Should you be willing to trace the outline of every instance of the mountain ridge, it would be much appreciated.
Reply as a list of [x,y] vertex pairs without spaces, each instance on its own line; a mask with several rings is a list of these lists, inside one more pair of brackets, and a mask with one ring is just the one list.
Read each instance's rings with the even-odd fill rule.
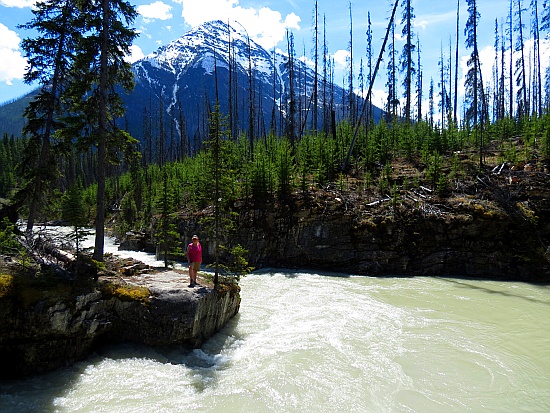
[[[270,53],[241,31],[218,19],[196,26],[178,38],[147,55],[132,65],[136,84],[132,93],[123,95],[127,110],[124,122],[128,131],[142,143],[142,149],[150,150],[149,158],[153,161],[153,152],[168,150],[167,159],[192,154],[199,150],[201,143],[208,135],[208,117],[217,97],[221,113],[231,117],[231,134],[253,131],[257,137],[264,136],[271,131],[282,134],[287,125],[291,97],[289,56],[274,51]],[[296,110],[296,124],[300,132],[306,125],[320,131],[323,127],[322,98],[328,106],[329,92],[331,109],[335,111],[337,120],[344,117],[346,92],[339,86],[323,81],[322,74],[318,73],[319,119],[317,125],[313,125],[311,97],[314,86],[314,71],[303,62],[292,57],[294,99]],[[18,112],[22,114],[24,109],[23,100],[27,101],[35,91],[24,98],[0,107],[0,133],[19,135],[25,119],[17,117]],[[375,122],[380,118],[382,111],[375,107]],[[251,128],[250,119],[254,122]]]

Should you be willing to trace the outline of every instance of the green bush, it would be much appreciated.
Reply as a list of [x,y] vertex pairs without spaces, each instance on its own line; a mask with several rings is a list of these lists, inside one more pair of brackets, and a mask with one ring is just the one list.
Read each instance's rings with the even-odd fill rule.
[[4,254],[15,255],[23,251],[23,247],[18,241],[15,232],[15,226],[11,223],[10,223],[6,217],[0,225],[0,253]]

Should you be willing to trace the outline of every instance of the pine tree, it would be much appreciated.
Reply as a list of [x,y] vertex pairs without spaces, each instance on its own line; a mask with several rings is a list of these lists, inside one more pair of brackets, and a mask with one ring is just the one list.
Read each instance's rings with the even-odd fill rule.
[[421,62],[421,53],[420,42],[417,36],[417,69],[416,88],[417,104],[416,102],[417,112],[417,117],[416,119],[419,123],[422,119],[422,110],[423,88],[423,78]]
[[90,233],[85,228],[87,224],[86,212],[84,206],[82,195],[82,189],[77,186],[72,186],[64,195],[62,201],[62,217],[68,226],[72,227],[70,238],[75,244],[77,258],[79,256],[81,249],[81,245],[83,241]]
[[314,48],[313,52],[314,68],[314,79],[312,101],[312,126],[313,124],[312,130],[318,130],[318,77],[319,45],[318,15],[318,5],[316,0],[315,3],[313,20],[314,32]]
[[397,106],[399,105],[399,101],[397,97],[396,84],[397,86],[396,73],[396,64],[395,57],[396,53],[395,46],[395,23],[392,21],[390,24],[391,29],[390,30],[391,41],[388,53],[389,57],[387,67],[387,81],[386,86],[388,91],[387,104],[387,112],[389,116],[388,122],[391,122],[397,115]]
[[[233,138],[236,138],[236,128],[233,123],[234,119],[234,101],[235,99],[233,89],[234,78],[236,69],[235,66],[234,47],[232,42],[231,33],[231,27],[228,20],[227,26],[228,32],[228,99],[228,104],[229,126]],[[275,100],[275,93],[274,98]]]
[[438,63],[440,70],[440,79],[438,85],[440,90],[439,97],[440,95],[439,105],[441,112],[441,128],[444,129],[445,127],[445,119],[449,106],[449,100],[446,87],[446,70],[447,68],[444,61],[443,48],[441,47],[440,59]]
[[459,54],[459,47],[460,29],[459,31],[460,23],[460,0],[457,0],[457,6],[456,29],[456,34],[455,57],[455,69],[454,90],[453,113],[453,120],[455,125],[457,124],[458,94],[458,76]]
[[59,173],[58,166],[53,153],[52,144],[53,135],[59,126],[58,118],[63,109],[61,97],[68,81],[68,74],[74,58],[73,52],[83,30],[83,15],[72,0],[50,0],[37,3],[33,11],[34,19],[20,27],[30,30],[36,30],[39,35],[35,38],[28,38],[23,41],[22,46],[29,63],[24,79],[27,84],[38,82],[41,86],[40,92],[27,107],[24,114],[27,120],[23,133],[29,138],[24,161],[20,165],[19,172],[28,183],[15,195],[18,203],[30,198],[29,214],[27,221],[27,231],[32,231],[37,210],[45,192]]
[[169,185],[170,180],[166,169],[164,169],[162,181],[162,190],[159,199],[157,200],[156,207],[160,214],[156,230],[156,237],[158,241],[158,249],[161,253],[156,256],[162,256],[164,263],[164,267],[168,269],[169,263],[168,256],[182,256],[177,228],[174,217],[175,205],[174,206],[175,195],[173,190]]
[[[372,63],[373,59],[372,38],[372,27],[370,15],[370,12],[368,12],[368,24],[366,33],[367,41],[366,51],[367,65],[368,70],[367,73],[366,82],[369,90],[371,84],[373,81],[373,68]],[[373,111],[372,96],[369,94],[367,94],[366,98],[368,102],[369,106],[367,114],[368,123],[373,122]]]
[[286,33],[287,37],[287,56],[288,54],[287,68],[289,75],[289,94],[288,99],[289,111],[289,115],[287,119],[287,137],[288,135],[293,149],[295,144],[296,136],[295,122],[296,112],[295,83],[294,59],[295,55],[294,48],[294,41],[293,34],[288,32],[288,29]]
[[403,13],[401,22],[404,26],[402,32],[405,42],[400,60],[401,64],[401,72],[405,74],[403,82],[405,102],[404,115],[406,121],[410,123],[411,119],[412,80],[415,72],[413,57],[413,53],[416,46],[413,44],[412,22],[415,16],[413,8],[411,4],[411,0],[403,0],[402,5],[403,9]]
[[474,128],[478,142],[480,167],[483,163],[483,144],[482,133],[477,131],[477,128],[483,115],[484,104],[479,103],[485,101],[483,90],[477,40],[477,28],[479,23],[480,15],[477,8],[477,0],[467,0],[468,8],[468,17],[464,33],[466,37],[466,47],[472,49],[468,62],[469,71],[467,72],[465,84],[466,90],[465,98],[468,105],[466,114],[467,120]]
[[434,103],[434,83],[433,78],[430,78],[429,97],[428,95],[429,102],[428,115],[428,119],[431,127],[433,127],[434,123],[435,106]]
[[324,14],[323,19],[323,69],[322,92],[322,102],[323,112],[322,129],[326,136],[329,132],[329,117],[328,96],[328,92],[327,87],[328,83],[329,63],[330,58],[328,54],[328,46],[326,36],[326,17]]
[[97,148],[96,180],[98,184],[95,225],[96,232],[93,258],[97,261],[103,261],[105,208],[105,188],[107,163],[117,161],[117,150],[122,147],[126,154],[131,154],[133,144],[138,143],[125,132],[116,127],[112,120],[124,115],[124,107],[120,96],[114,88],[118,86],[127,91],[131,91],[134,85],[130,64],[125,61],[125,56],[130,53],[129,48],[137,34],[134,30],[128,27],[134,20],[137,14],[135,8],[130,3],[120,0],[102,0],[98,2],[84,2],[81,6],[86,17],[85,28],[85,35],[75,49],[75,63],[71,71],[72,81],[67,96],[70,105],[72,117],[68,119],[70,123],[62,133],[67,140],[79,135],[82,144],[94,144]]
[[360,61],[358,77],[358,81],[360,94],[361,99],[365,99],[365,94],[364,96],[365,90],[365,76],[364,71],[365,71],[364,67],[363,58],[361,58]]
[[513,50],[514,52],[513,43],[513,0],[510,0],[509,5],[509,12],[507,18],[507,27],[508,45],[508,49],[510,53],[509,68],[508,67],[509,77],[509,116],[512,117],[514,116],[514,98],[513,65]]
[[350,0],[348,4],[349,11],[350,27],[348,47],[348,56],[347,60],[348,66],[348,91],[347,95],[349,116],[352,123],[353,124],[357,118],[357,114],[354,89],[353,54],[353,27],[352,4]]
[[[273,85],[273,92],[272,90],[273,96],[272,107],[270,129],[270,133],[277,134],[277,85],[278,87],[277,80],[278,75],[277,66],[277,55],[275,47],[272,52],[272,61],[273,69],[272,73]],[[230,129],[231,131],[231,126]]]
[[495,38],[494,48],[495,52],[495,56],[492,70],[493,72],[493,120],[497,120],[502,119],[502,115],[500,105],[500,96],[499,81],[500,77],[499,72],[499,63],[500,43],[499,32],[498,19],[495,19],[495,28],[494,32]]
[[522,117],[529,114],[529,106],[527,98],[526,68],[526,64],[524,50],[524,39],[523,32],[525,28],[523,21],[523,13],[525,10],[522,6],[521,0],[516,0],[517,8],[515,14],[517,17],[515,28],[514,28],[518,35],[516,38],[516,44],[515,51],[520,53],[520,57],[516,61],[516,85],[518,88],[516,95],[518,106],[518,116]]
[[533,58],[534,76],[534,83],[533,100],[532,111],[540,116],[542,115],[542,82],[541,65],[540,42],[539,12],[538,0],[531,0],[532,22],[532,33],[534,44],[534,54]]
[[498,90],[499,88],[499,110],[502,120],[506,115],[506,99],[505,80],[506,76],[505,63],[505,50],[506,52],[504,33],[504,24],[501,19],[501,31],[500,60],[500,76]]
[[221,241],[232,227],[232,221],[229,219],[222,219],[222,209],[223,203],[227,201],[229,188],[232,183],[230,174],[228,172],[228,160],[229,150],[226,149],[228,131],[227,126],[227,119],[220,114],[219,103],[216,101],[209,118],[209,139],[206,144],[209,155],[209,163],[207,168],[208,178],[213,185],[213,189],[210,196],[214,209],[214,213],[213,222],[207,222],[207,230],[211,233],[214,243],[215,272],[214,277],[214,284],[217,285],[219,280],[219,260]]
[[253,145],[255,137],[254,132],[254,96],[253,77],[252,66],[251,49],[250,40],[251,39],[247,38],[248,45],[247,49],[248,53],[248,58],[249,64],[248,68],[249,90],[249,117],[248,121],[249,131],[249,141],[250,155],[252,159],[254,154],[253,149],[254,145]]
[[466,47],[472,50],[468,62],[469,69],[466,78],[466,99],[470,106],[468,107],[467,111],[468,121],[476,126],[478,122],[478,111],[479,107],[478,103],[479,87],[479,59],[477,45],[477,28],[480,16],[477,10],[477,5],[476,0],[468,0],[468,11],[469,15],[464,32],[466,39]]

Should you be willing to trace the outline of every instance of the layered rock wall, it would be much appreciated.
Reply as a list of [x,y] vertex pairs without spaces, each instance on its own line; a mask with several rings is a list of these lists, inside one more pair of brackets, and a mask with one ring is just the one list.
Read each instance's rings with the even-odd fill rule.
[[289,218],[268,216],[262,211],[256,211],[257,215],[253,221],[273,222],[274,226],[264,225],[239,226],[243,244],[247,246],[256,265],[292,268],[313,268],[371,275],[439,275],[480,277],[529,281],[550,281],[550,266],[548,249],[529,225],[508,219],[467,215],[449,216],[410,216],[405,219],[389,217],[379,222],[359,222],[352,216],[342,213],[335,213],[325,216],[296,214],[292,216],[294,222],[287,226],[281,224]]
[[[230,241],[240,243],[249,250],[249,262],[256,267],[266,267],[316,269],[358,274],[392,276],[432,275],[469,277],[544,282],[550,282],[550,202],[548,196],[540,196],[537,201],[512,202],[504,205],[470,197],[456,198],[444,204],[407,202],[403,200],[393,206],[386,198],[383,207],[348,203],[342,196],[335,192],[308,201],[296,200],[282,204],[265,204],[252,208],[239,208],[238,236]],[[203,239],[207,261],[213,258],[207,255],[214,247]]]
[[0,363],[2,367],[0,375],[4,378],[22,377],[67,366],[89,354],[100,343],[130,342],[155,346],[179,345],[191,348],[197,348],[225,325],[239,311],[240,295],[236,292],[223,292],[203,287],[192,290],[186,289],[157,290],[151,288],[153,295],[148,305],[135,301],[125,301],[114,297],[106,298],[98,291],[79,296],[72,302],[62,301],[51,304],[41,302],[26,308],[9,298],[0,299]]

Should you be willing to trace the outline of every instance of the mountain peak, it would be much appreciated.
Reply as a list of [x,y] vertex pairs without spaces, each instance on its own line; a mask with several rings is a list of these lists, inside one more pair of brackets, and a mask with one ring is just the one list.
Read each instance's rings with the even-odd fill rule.
[[220,65],[229,65],[229,50],[231,45],[231,52],[236,64],[244,68],[248,68],[250,56],[254,68],[260,71],[273,70],[270,53],[247,36],[246,29],[237,30],[231,25],[220,20],[213,20],[194,27],[179,38],[160,48],[136,63],[138,66],[145,61],[157,68],[162,68],[176,74],[189,65],[195,64],[197,60],[206,58],[212,61],[214,54]]
[[[266,134],[269,128],[280,131],[284,129],[290,98],[301,108],[310,107],[315,76],[314,71],[298,58],[290,66],[286,55],[268,52],[248,36],[246,29],[239,24],[213,20],[195,27],[178,38],[133,64],[136,86],[132,99],[140,103],[127,105],[134,107],[131,117],[138,118],[142,115],[143,105],[149,102],[148,113],[163,111],[166,119],[171,119],[180,135],[197,136],[197,145],[203,137],[208,135],[208,128],[203,120],[207,119],[215,98],[219,100],[221,112],[232,117],[233,132],[237,136],[239,130],[248,131],[250,121],[243,108],[254,107],[256,134]],[[329,86],[325,83],[317,82],[318,87],[324,84],[327,89],[323,92],[318,92],[318,96],[332,94],[330,101],[335,108],[343,104],[344,91],[336,85]],[[300,117],[302,129],[313,122],[312,110],[308,108],[304,118]],[[137,125],[137,135],[144,135],[144,131]],[[321,126],[320,116],[317,120],[317,129]],[[176,112],[184,121],[174,118]],[[290,68],[294,69],[294,77],[290,76]],[[252,98],[252,104],[245,103]],[[317,109],[322,104],[317,101]],[[290,87],[291,80],[294,88]]]

